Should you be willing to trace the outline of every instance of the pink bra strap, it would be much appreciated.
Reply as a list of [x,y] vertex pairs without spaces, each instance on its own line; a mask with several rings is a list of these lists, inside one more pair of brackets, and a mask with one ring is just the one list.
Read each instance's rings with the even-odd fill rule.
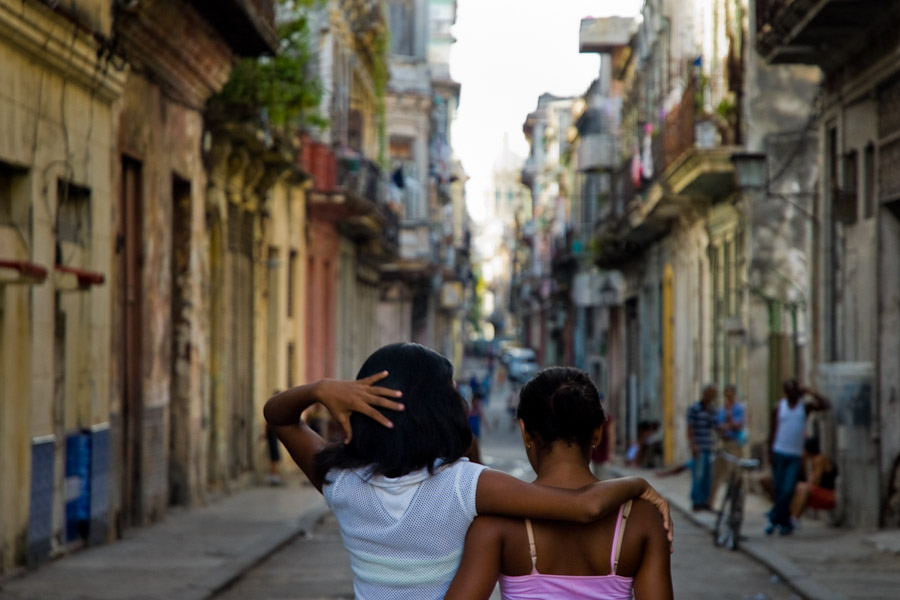
[[632,505],[632,499],[623,504],[620,508],[616,524],[611,550],[611,574],[615,576],[617,569],[621,547],[621,541],[624,535],[625,528],[627,523],[627,519],[630,513]]
[[536,544],[534,538],[532,523],[530,519],[526,518],[525,520],[527,533],[529,542],[530,555],[532,563],[532,574],[537,573],[536,568],[537,555],[536,550]]

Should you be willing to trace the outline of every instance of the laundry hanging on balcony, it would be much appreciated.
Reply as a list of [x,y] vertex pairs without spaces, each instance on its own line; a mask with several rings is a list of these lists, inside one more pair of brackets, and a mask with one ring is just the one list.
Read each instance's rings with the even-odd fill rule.
[[642,142],[641,162],[642,170],[642,176],[644,180],[649,180],[653,178],[654,174],[654,168],[652,144],[652,125],[648,123],[644,127],[644,134]]

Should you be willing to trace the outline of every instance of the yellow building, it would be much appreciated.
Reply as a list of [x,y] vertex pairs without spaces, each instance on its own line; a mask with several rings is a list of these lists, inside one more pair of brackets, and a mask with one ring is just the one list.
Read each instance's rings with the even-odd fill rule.
[[[109,442],[110,287],[107,280],[114,242],[111,231],[113,146],[113,105],[121,93],[125,74],[98,40],[110,38],[112,1],[65,2],[79,17],[59,5],[54,9],[42,3],[1,0],[0,5],[0,573],[14,565],[40,561],[75,536],[72,511],[67,514],[64,499],[88,491],[100,499],[108,498],[108,481],[99,467],[90,490],[80,490],[77,472],[95,465],[75,463],[85,455],[76,451],[88,440],[100,446]],[[92,506],[96,513],[77,515],[79,522],[99,517],[102,501]],[[67,435],[72,445],[66,453]]]
[[206,356],[203,274],[205,256],[203,110],[206,100],[226,82],[236,55],[272,51],[276,43],[272,2],[233,2],[238,12],[226,18],[213,8],[163,0],[123,3],[95,0],[52,2],[0,0],[0,573],[17,564],[34,564],[85,544],[102,543],[125,528],[158,519],[172,503],[191,504],[206,485],[204,413]]

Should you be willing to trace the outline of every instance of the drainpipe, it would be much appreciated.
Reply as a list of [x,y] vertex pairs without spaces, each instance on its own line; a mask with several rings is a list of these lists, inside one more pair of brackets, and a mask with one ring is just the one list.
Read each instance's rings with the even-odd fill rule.
[[781,306],[778,300],[770,297],[766,297],[769,316],[769,404],[770,410],[774,408],[778,401],[780,396],[780,377],[782,357],[781,338]]

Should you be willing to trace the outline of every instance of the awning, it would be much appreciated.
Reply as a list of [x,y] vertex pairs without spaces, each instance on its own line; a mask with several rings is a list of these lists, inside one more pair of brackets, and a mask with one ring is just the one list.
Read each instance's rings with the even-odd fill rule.
[[34,285],[42,283],[46,280],[49,271],[44,267],[38,264],[28,261],[5,259],[0,259],[0,284],[19,284]]
[[78,268],[56,264],[55,268],[56,280],[56,288],[62,290],[84,290],[96,285],[102,285],[105,281],[104,275],[100,273]]

